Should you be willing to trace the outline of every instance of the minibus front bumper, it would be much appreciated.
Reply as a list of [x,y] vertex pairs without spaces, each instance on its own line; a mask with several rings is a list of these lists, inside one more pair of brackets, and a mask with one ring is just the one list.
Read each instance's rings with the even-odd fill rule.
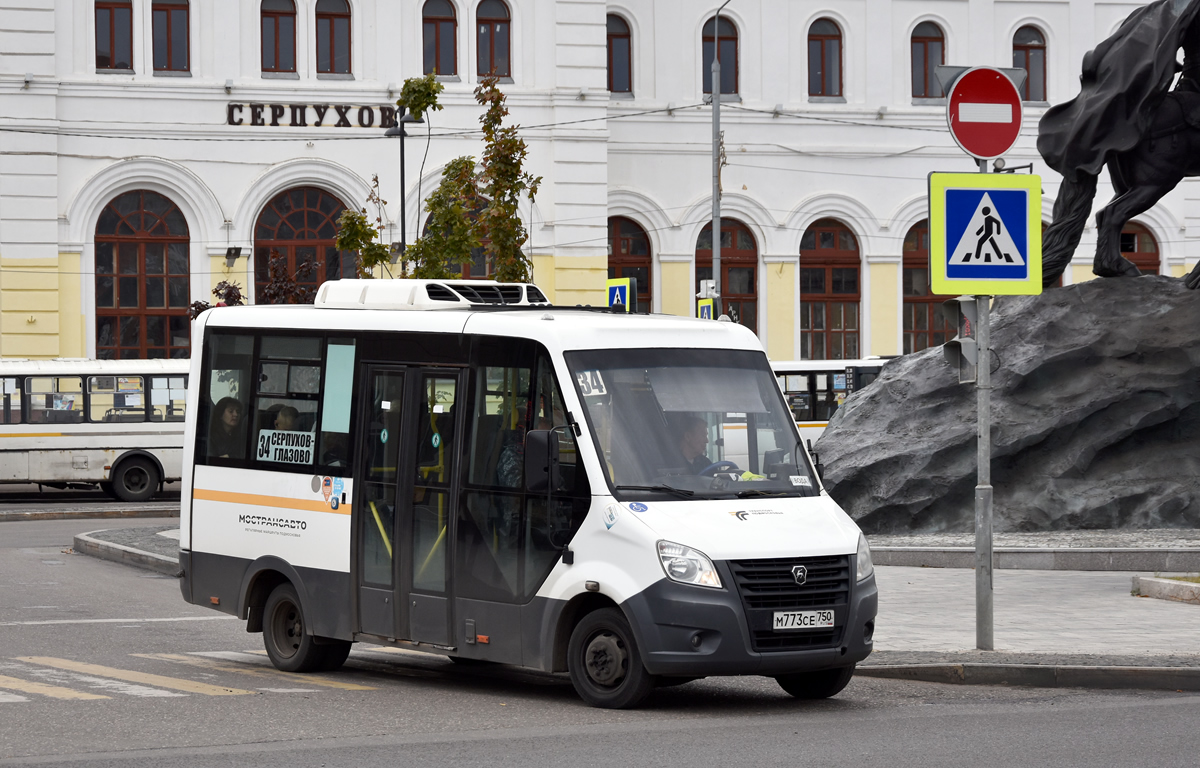
[[770,676],[848,666],[864,660],[872,651],[878,593],[873,575],[854,584],[854,556],[849,556],[849,591],[846,601],[832,606],[836,625],[832,631],[785,630],[774,632],[769,625],[771,610],[754,609],[743,600],[726,562],[715,563],[725,588],[715,589],[677,583],[665,578],[620,604],[632,625],[645,667],[650,674],[686,677],[757,674]]

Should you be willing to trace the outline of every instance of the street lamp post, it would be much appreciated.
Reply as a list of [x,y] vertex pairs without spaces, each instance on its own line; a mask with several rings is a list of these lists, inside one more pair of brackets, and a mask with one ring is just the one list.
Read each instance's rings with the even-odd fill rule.
[[718,316],[724,313],[721,298],[721,212],[720,189],[720,125],[721,69],[719,57],[720,31],[720,13],[732,0],[725,0],[717,10],[714,19],[714,55],[711,67],[712,127],[712,263],[714,285],[714,314]]
[[403,112],[398,118],[395,125],[385,132],[385,137],[400,137],[400,189],[399,193],[400,215],[400,256],[402,263],[406,248],[406,226],[405,203],[406,186],[405,177],[405,139],[407,135],[404,129],[405,124],[423,123],[423,120],[415,118],[407,112],[406,108],[400,107]]

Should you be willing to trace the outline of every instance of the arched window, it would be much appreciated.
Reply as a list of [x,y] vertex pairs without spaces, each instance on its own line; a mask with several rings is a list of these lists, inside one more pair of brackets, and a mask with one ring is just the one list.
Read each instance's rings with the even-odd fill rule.
[[261,32],[262,72],[296,72],[295,44],[296,12],[293,0],[262,0],[261,11]]
[[101,359],[187,358],[190,350],[190,304],[189,229],[183,214],[173,202],[159,193],[147,190],[135,190],[120,195],[111,201],[100,214],[95,235],[96,355]]
[[709,19],[703,27],[702,36],[702,77],[704,93],[712,93],[712,64],[715,49],[721,66],[721,76],[720,93],[738,94],[738,34],[735,26],[727,17],[721,16],[719,34],[716,34],[715,19]]
[[808,56],[809,96],[838,97],[842,96],[842,57],[840,28],[831,20],[822,18],[811,24],[808,35]]
[[860,257],[858,243],[853,233],[841,222],[834,219],[822,219],[814,223],[806,230],[800,245],[801,359],[853,359],[860,357]]
[[188,0],[153,0],[152,10],[153,68],[157,71],[189,71],[189,7]]
[[936,24],[926,21],[917,25],[912,34],[911,41],[912,98],[942,98],[944,93],[935,75],[935,67],[944,64],[945,43],[943,32]]
[[98,0],[95,4],[96,70],[132,70],[132,5],[130,0],[116,0],[102,1]]
[[[738,220],[721,218],[721,303],[720,312],[757,333],[757,308],[756,271],[758,260],[756,241],[748,228]],[[712,226],[709,222],[698,236],[695,254],[696,292],[698,294],[701,280],[713,279],[712,258]]]
[[456,18],[453,4],[448,0],[427,0],[423,8],[423,49],[424,73],[451,76],[457,75]]
[[482,76],[492,74],[498,77],[511,77],[510,54],[510,37],[511,29],[509,9],[502,0],[481,0],[477,10],[478,43],[477,52],[477,75]]
[[317,73],[349,74],[351,70],[351,55],[350,8],[346,0],[317,0],[315,12],[316,23]]
[[609,217],[608,222],[608,275],[609,279],[624,278],[634,278],[637,282],[638,312],[650,313],[652,260],[649,239],[643,228],[632,220],[622,217]]
[[1160,255],[1156,240],[1147,228],[1138,223],[1130,222],[1125,225],[1120,235],[1120,247],[1121,255],[1133,263],[1144,274],[1160,274]]
[[1013,67],[1026,70],[1027,76],[1021,90],[1021,99],[1027,101],[1046,101],[1046,49],[1045,38],[1040,30],[1032,26],[1023,26],[1015,33],[1013,43]]
[[[346,207],[340,200],[323,190],[313,187],[298,187],[280,193],[267,204],[259,215],[255,228],[255,301],[260,304],[266,300],[262,292],[270,278],[269,265],[273,251],[286,258],[288,273],[294,276],[301,285],[315,289],[321,282],[357,276],[357,265],[353,253],[341,253],[335,246],[338,218]],[[297,273],[306,263],[316,265],[304,274]]]
[[902,275],[903,279],[902,354],[920,351],[931,346],[940,346],[956,334],[956,329],[942,317],[941,306],[946,297],[931,295],[929,269],[929,234],[928,221],[922,221],[910,228],[903,242],[903,254]]
[[629,93],[632,89],[631,39],[630,27],[624,20],[618,16],[609,14],[607,18],[608,86],[608,90],[613,93]]

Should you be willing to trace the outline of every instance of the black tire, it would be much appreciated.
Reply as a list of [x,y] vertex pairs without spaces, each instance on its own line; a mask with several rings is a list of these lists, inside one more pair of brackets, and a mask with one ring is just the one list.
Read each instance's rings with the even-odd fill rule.
[[98,484],[99,489],[106,495],[111,498],[116,499],[118,498],[114,489],[113,483],[109,481],[103,481]]
[[668,688],[682,685],[704,678],[702,677],[676,677],[660,676],[657,680],[656,684],[658,688]]
[[804,673],[798,673],[776,676],[776,680],[782,689],[797,699],[812,700],[829,698],[842,691],[852,678],[855,667],[851,666]]
[[112,475],[112,492],[118,499],[128,502],[139,502],[148,500],[156,491],[160,481],[157,469],[149,459],[135,456],[121,461],[114,469]]
[[263,633],[264,645],[271,662],[279,670],[291,672],[310,672],[321,668],[326,656],[325,649],[332,646],[316,645],[313,638],[307,631],[307,623],[295,588],[288,582],[277,586],[271,593],[264,608],[263,621]]
[[349,641],[335,640],[325,640],[323,644],[317,646],[324,655],[318,669],[330,672],[336,671],[342,667],[349,655],[353,643]]
[[643,665],[631,627],[620,610],[613,608],[604,608],[588,614],[575,626],[570,638],[568,648],[568,669],[575,690],[586,703],[594,707],[619,709],[634,708],[653,690],[657,681],[655,676],[648,673]]

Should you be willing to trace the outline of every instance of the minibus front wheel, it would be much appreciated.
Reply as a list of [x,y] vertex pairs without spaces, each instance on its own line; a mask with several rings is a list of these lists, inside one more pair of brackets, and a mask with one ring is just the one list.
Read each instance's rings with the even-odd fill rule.
[[849,683],[855,669],[854,664],[850,666],[811,672],[789,674],[777,676],[775,679],[784,691],[796,698],[808,700],[824,699],[836,695]]
[[[318,644],[313,636],[307,632],[306,619],[296,590],[290,582],[284,582],[275,587],[268,598],[263,612],[263,628],[264,646],[273,665],[279,670],[291,672],[306,672],[325,669],[336,659],[338,667],[347,658],[340,645],[328,645]],[[345,649],[348,653],[349,643],[345,643]]]
[[655,688],[656,678],[645,669],[630,625],[622,612],[615,608],[604,608],[592,612],[583,617],[573,630],[568,645],[568,670],[575,689],[585,702],[593,707],[622,709],[635,707]]

